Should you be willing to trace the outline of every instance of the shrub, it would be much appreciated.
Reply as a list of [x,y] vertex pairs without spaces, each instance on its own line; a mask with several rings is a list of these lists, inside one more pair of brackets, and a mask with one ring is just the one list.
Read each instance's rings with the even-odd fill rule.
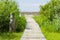
[[16,32],[20,32],[24,31],[24,30],[26,26],[26,21],[25,17],[21,16],[23,17],[19,17],[19,15],[16,19],[15,23],[16,31]]
[[10,0],[0,0],[0,31],[2,32],[6,31],[4,32],[9,31],[10,27],[9,25],[10,23],[10,13],[12,13],[15,26],[14,24],[13,26],[15,29],[13,30],[19,31],[23,31],[25,27],[26,23],[25,17],[20,16],[22,17],[19,16],[20,13],[17,5],[14,1]]
[[51,1],[43,6],[41,6],[40,10],[39,14],[40,12],[40,16],[39,17],[35,17],[35,19],[41,27],[45,28],[47,31],[52,32],[60,32],[60,14],[59,16],[60,12],[60,0],[51,0]]
[[9,13],[7,4],[5,3],[8,3],[4,1],[0,1],[0,31],[4,32],[2,31],[8,31],[9,29]]

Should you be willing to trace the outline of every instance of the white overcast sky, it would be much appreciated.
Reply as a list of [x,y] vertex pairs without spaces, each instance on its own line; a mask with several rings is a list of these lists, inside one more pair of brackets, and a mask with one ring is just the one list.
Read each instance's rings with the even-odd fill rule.
[[15,0],[18,2],[19,6],[21,12],[36,12],[34,11],[38,12],[40,10],[39,6],[42,5],[46,4],[46,3],[50,1],[48,0]]

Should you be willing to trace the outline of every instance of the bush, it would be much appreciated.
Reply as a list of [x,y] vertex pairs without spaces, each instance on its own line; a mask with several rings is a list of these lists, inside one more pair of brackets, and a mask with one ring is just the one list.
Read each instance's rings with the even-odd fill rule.
[[24,30],[26,26],[26,21],[25,17],[21,16],[23,17],[19,17],[19,15],[16,19],[15,23],[16,31],[16,32],[20,32],[24,31]]
[[12,13],[15,26],[14,24],[13,27],[16,29],[12,29],[18,31],[23,31],[25,27],[26,23],[25,17],[20,16],[22,17],[19,16],[20,13],[16,3],[14,1],[10,0],[0,0],[0,31],[2,32],[6,31],[4,32],[9,31],[11,24],[9,27],[10,21],[10,13]]
[[[55,0],[51,0],[51,1],[43,6],[41,6],[40,13],[39,11],[40,15],[39,18],[36,18],[37,22],[39,23],[41,27],[43,27],[47,30],[51,32],[60,32],[60,14],[59,16],[60,12],[60,1],[58,0],[59,1]],[[39,21],[38,22],[38,20],[39,20]]]
[[51,1],[43,6],[42,5],[39,12],[40,14],[40,16],[35,16],[34,18],[39,25],[40,25],[41,29],[47,40],[60,40],[59,35],[60,37],[60,14],[59,16],[60,12],[60,6],[59,8],[60,4],[60,0],[51,0]]
[[4,1],[0,1],[0,31],[4,32],[2,31],[8,31],[9,29],[9,13],[7,4],[5,3],[8,3]]

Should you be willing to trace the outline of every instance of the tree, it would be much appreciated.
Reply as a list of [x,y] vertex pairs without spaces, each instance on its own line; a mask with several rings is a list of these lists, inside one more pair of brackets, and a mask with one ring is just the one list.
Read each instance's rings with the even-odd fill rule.
[[59,12],[60,8],[60,1],[58,0],[51,0],[50,2],[43,6],[41,6],[40,15],[42,14],[43,15],[47,17],[47,19],[50,19],[48,20],[53,21],[54,17],[55,19],[56,13],[59,17],[60,11]]

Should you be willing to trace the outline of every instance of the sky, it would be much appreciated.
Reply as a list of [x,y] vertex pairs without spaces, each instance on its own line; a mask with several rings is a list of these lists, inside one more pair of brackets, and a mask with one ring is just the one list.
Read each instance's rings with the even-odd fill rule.
[[19,6],[20,11],[23,12],[37,12],[41,9],[39,8],[41,4],[42,5],[43,5],[47,3],[48,2],[50,1],[48,0],[17,0],[17,2]]

